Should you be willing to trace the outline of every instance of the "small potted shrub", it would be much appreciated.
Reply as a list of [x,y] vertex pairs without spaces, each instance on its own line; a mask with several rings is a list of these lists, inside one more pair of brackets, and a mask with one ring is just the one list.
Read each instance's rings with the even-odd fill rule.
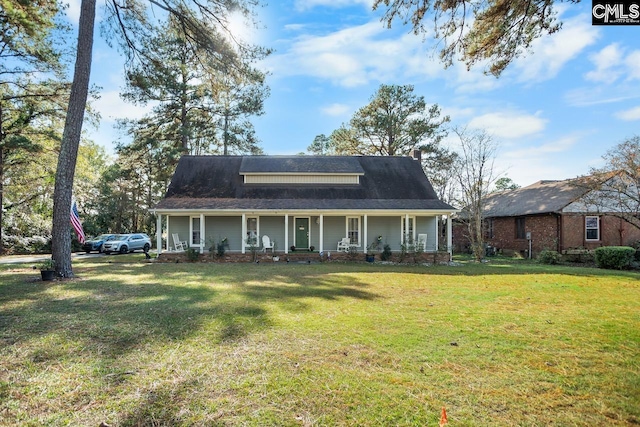
[[47,259],[40,263],[39,268],[41,272],[41,277],[43,281],[52,281],[55,276],[55,260],[51,259]]

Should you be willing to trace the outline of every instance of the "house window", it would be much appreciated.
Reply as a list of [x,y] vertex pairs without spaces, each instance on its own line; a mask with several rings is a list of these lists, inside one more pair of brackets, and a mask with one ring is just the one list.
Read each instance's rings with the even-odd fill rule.
[[494,225],[493,218],[488,218],[484,220],[484,234],[486,239],[493,239],[494,235]]
[[516,239],[525,239],[526,237],[525,224],[525,217],[519,217],[515,218],[515,225]]
[[258,217],[246,217],[246,243],[250,245],[258,245]]
[[414,228],[415,221],[415,217],[412,216],[407,219],[409,219],[408,230],[407,229],[406,217],[401,217],[402,231],[401,241],[404,242],[411,243],[415,241],[415,226]]
[[196,246],[201,244],[200,223],[200,217],[192,217],[191,220],[191,242],[190,246]]
[[347,217],[347,238],[349,236],[350,244],[360,246],[360,217]]
[[586,240],[595,241],[600,240],[599,217],[597,216],[585,216],[585,226]]

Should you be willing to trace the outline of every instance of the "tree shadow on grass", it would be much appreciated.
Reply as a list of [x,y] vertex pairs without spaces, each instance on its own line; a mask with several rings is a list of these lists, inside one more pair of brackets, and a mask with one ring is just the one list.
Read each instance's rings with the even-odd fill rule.
[[[54,334],[97,357],[116,358],[149,342],[181,340],[202,332],[214,343],[230,342],[272,326],[269,304],[276,301],[286,309],[306,310],[309,306],[301,301],[315,298],[329,300],[344,298],[369,300],[377,297],[363,288],[368,285],[346,278],[336,278],[303,271],[293,275],[283,275],[281,270],[233,268],[212,269],[202,265],[179,264],[181,265],[119,266],[102,265],[100,269],[93,265],[76,269],[79,279],[56,282],[52,285],[15,283],[0,287],[0,342],[6,345],[17,344],[50,334]],[[44,362],[46,351],[34,352],[33,361]]]

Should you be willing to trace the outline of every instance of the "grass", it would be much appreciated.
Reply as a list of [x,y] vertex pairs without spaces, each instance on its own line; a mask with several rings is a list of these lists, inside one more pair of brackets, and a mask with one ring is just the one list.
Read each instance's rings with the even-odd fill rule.
[[0,425],[98,425],[103,421],[113,426],[226,425],[437,426],[442,405],[447,408],[450,426],[548,426],[637,425],[640,421],[640,276],[634,273],[551,266],[496,260],[484,265],[418,267],[359,264],[157,264],[141,262],[139,254],[88,259],[74,263],[77,280],[41,283],[38,271],[21,265],[0,266]]

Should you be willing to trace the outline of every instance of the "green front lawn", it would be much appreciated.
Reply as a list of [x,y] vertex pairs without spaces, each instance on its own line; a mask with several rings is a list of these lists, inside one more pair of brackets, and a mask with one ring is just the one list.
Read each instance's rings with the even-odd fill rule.
[[145,264],[139,254],[88,259],[75,264],[77,279],[61,282],[40,282],[39,271],[14,265],[0,267],[0,425],[58,425],[97,426],[103,421],[113,426],[248,425],[436,426],[444,405],[451,426],[617,426],[640,424],[640,274],[498,261],[482,265],[423,267],[358,264]]

